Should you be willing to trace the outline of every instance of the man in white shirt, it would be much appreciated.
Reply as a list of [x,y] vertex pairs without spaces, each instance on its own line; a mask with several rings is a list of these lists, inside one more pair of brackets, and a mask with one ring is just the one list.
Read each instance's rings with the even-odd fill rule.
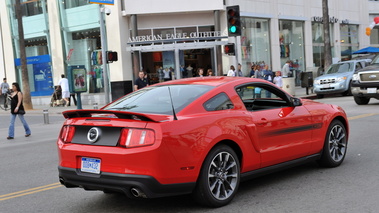
[[290,71],[290,65],[291,61],[289,59],[284,66],[282,68],[282,77],[285,78],[289,77]]
[[58,84],[60,85],[62,92],[62,97],[65,101],[65,106],[67,107],[69,103],[70,94],[69,89],[68,79],[67,78],[66,79],[64,74],[61,75],[62,79],[61,78]]

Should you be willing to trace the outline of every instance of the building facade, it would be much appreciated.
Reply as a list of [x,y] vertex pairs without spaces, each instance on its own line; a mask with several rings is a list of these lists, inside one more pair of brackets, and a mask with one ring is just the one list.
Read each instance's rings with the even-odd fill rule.
[[[248,76],[252,64],[265,63],[274,71],[280,70],[287,60],[291,60],[297,72],[306,71],[308,67],[323,67],[324,41],[322,17],[322,1],[300,0],[207,0],[206,4],[200,0],[174,0],[148,1],[116,0],[113,5],[107,5],[107,10],[101,10],[99,4],[91,4],[86,0],[74,0],[70,1],[58,0],[21,0],[22,6],[24,33],[31,93],[35,104],[45,104],[43,97],[50,96],[61,75],[83,70],[81,76],[85,81],[84,104],[100,103],[105,104],[104,94],[106,85],[110,88],[111,99],[115,99],[124,94],[132,91],[133,81],[140,69],[148,73],[151,83],[162,81],[164,70],[170,70],[172,79],[196,76],[196,68],[212,69],[215,75],[225,75],[231,65],[241,64],[244,76]],[[365,34],[366,28],[379,13],[379,3],[375,1],[347,0],[342,4],[337,0],[329,0],[329,26],[331,34],[332,57],[336,60],[347,60],[353,57],[352,52],[371,45],[379,46],[379,32],[374,28],[370,37]],[[19,54],[17,23],[13,0],[0,1],[0,77],[7,77],[9,82],[20,81],[21,77]],[[239,5],[242,25],[241,36],[229,38],[227,32],[226,6]],[[118,52],[118,61],[103,65],[103,49]],[[224,54],[223,46],[229,43],[236,43],[236,56]],[[106,32],[101,34],[100,16],[104,16]],[[101,36],[106,37],[106,44],[102,45]],[[103,77],[109,75],[109,82]]]

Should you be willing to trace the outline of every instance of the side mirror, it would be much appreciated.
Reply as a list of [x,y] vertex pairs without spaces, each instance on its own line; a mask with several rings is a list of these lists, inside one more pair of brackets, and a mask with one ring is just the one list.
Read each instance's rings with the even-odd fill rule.
[[301,100],[299,98],[295,98],[293,97],[292,96],[291,101],[294,107],[299,106],[303,105],[302,104]]

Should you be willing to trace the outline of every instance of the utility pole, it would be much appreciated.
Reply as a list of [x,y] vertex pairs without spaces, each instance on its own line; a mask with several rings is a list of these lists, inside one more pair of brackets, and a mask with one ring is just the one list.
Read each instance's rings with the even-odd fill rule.
[[322,0],[323,16],[324,37],[324,70],[326,70],[332,63],[331,47],[330,36],[329,19],[329,15],[328,0]]
[[24,34],[22,18],[22,13],[21,9],[20,0],[16,0],[15,3],[15,9],[17,18],[18,28],[19,46],[21,66],[22,82],[23,103],[25,109],[33,109],[33,107],[30,94],[30,89],[28,75],[27,65],[26,56],[25,45]]

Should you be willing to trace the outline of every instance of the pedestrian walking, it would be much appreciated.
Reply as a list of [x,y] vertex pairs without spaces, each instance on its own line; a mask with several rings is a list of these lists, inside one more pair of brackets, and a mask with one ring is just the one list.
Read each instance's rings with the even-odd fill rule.
[[68,79],[67,78],[66,79],[64,73],[63,75],[62,73],[61,78],[58,84],[60,85],[62,92],[62,97],[65,101],[65,106],[68,107],[69,103],[70,94],[69,89]]
[[25,130],[25,137],[29,137],[31,135],[31,131],[25,119],[24,118],[25,110],[23,104],[23,95],[21,91],[20,87],[18,83],[14,82],[12,85],[11,103],[11,119],[9,128],[8,132],[8,136],[7,139],[14,139],[14,128],[15,120],[17,115],[22,123]]
[[7,79],[5,78],[3,78],[3,81],[0,86],[1,90],[0,91],[1,94],[4,98],[4,109],[7,109],[8,106],[6,105],[7,95],[7,94],[9,90],[9,84],[7,83]]

